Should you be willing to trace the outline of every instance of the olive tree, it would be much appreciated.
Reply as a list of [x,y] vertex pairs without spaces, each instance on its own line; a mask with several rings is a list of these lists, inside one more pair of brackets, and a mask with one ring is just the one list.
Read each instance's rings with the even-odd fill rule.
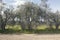
[[19,16],[20,20],[21,28],[24,29],[29,29],[30,30],[35,28],[33,27],[36,27],[38,23],[37,20],[38,16],[37,18],[38,15],[36,14],[38,14],[39,6],[31,2],[28,2],[23,5],[19,6],[19,8],[17,13],[20,14],[20,18]]

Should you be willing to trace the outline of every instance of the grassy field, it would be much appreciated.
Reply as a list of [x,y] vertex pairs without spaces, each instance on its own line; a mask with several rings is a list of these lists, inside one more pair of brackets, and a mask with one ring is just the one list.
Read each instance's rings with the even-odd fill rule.
[[20,25],[16,25],[12,26],[7,25],[6,28],[6,30],[4,31],[0,30],[0,33],[9,34],[13,34],[17,33],[18,34],[22,33],[31,34],[35,34],[33,33],[38,34],[60,34],[60,26],[58,30],[55,29],[55,26],[53,26],[53,29],[47,29],[50,28],[45,25],[42,25],[38,26],[36,30],[32,30],[30,31],[26,29],[27,30],[22,30]]

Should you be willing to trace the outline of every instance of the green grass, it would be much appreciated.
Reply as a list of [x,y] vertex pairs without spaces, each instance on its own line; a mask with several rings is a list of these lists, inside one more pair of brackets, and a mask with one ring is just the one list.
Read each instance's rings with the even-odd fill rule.
[[16,25],[12,26],[8,25],[5,27],[7,29],[4,31],[0,30],[0,33],[5,34],[19,34],[23,33],[28,34],[60,34],[60,26],[58,30],[55,29],[55,26],[53,26],[53,29],[47,29],[49,28],[45,25],[42,25],[38,26],[36,30],[31,30],[25,29],[27,30],[22,30],[20,25]]
[[8,25],[4,28],[8,29],[17,30],[21,30],[21,26],[20,25],[16,25],[12,26]]
[[43,29],[41,30],[43,30],[47,28],[47,26],[45,25],[41,25],[36,28],[39,30]]

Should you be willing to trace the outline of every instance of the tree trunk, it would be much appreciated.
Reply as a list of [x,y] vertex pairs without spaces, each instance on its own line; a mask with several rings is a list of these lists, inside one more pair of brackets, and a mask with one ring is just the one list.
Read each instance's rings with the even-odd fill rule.
[[4,31],[5,30],[6,22],[2,22],[1,27],[2,30]]
[[22,22],[20,22],[21,28],[23,30],[25,30],[25,24]]
[[49,25],[50,29],[53,29],[53,26],[52,28],[53,24],[51,22]]
[[31,30],[32,30],[31,22],[29,23],[28,24],[28,29]]
[[59,26],[59,24],[57,24],[55,25],[57,30],[58,30]]

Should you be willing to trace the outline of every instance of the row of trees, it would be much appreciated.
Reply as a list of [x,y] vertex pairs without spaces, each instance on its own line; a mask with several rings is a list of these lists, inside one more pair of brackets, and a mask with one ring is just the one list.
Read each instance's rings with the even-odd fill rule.
[[[46,2],[47,2],[47,0],[45,1],[43,0],[42,3],[44,3],[40,5],[40,6],[32,2],[27,2],[23,5],[18,5],[18,8],[17,6],[16,11],[13,7],[9,8],[4,8],[3,13],[4,14],[0,14],[0,26],[2,30],[5,30],[5,26],[8,25],[15,25],[17,22],[20,26],[21,25],[22,30],[26,29],[33,30],[31,29],[36,29],[38,25],[39,26],[41,24],[45,24],[50,26],[51,30],[52,28],[52,26],[55,25],[57,30],[60,24],[60,14],[58,14],[59,12],[58,11],[55,13],[51,12],[51,11]],[[44,5],[43,6],[43,4],[44,4]],[[43,20],[44,20],[44,21],[43,22]]]

